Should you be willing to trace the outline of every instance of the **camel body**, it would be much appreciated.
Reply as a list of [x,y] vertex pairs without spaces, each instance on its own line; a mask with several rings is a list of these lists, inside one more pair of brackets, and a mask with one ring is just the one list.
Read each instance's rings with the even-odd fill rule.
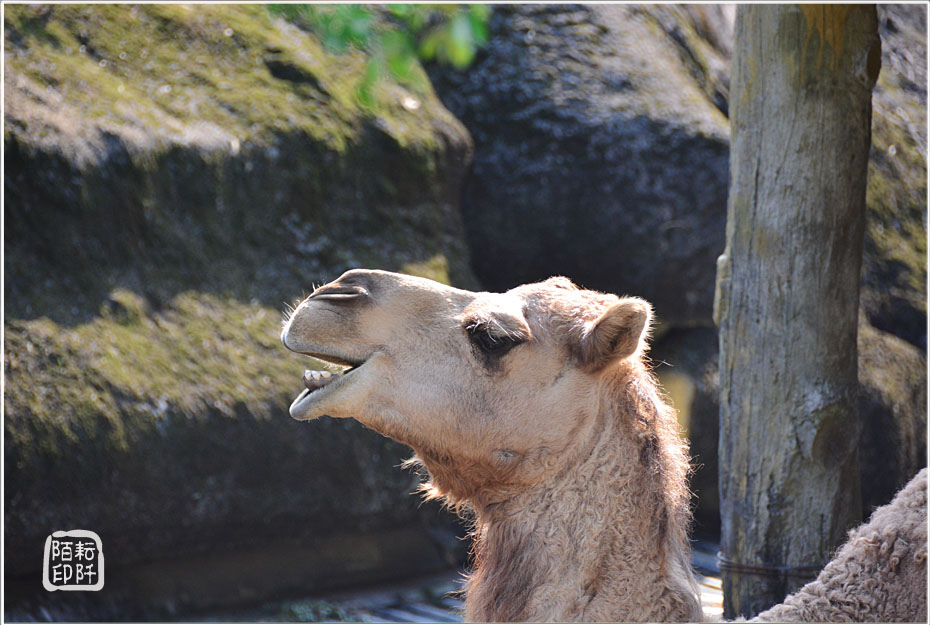
[[[664,402],[643,359],[653,312],[646,301],[580,289],[565,278],[554,278],[501,293],[473,293],[419,278],[375,270],[353,270],[316,290],[296,307],[285,323],[281,339],[288,349],[350,368],[343,372],[305,372],[303,393],[291,405],[291,416],[302,421],[321,417],[352,418],[410,447],[429,476],[424,493],[473,512],[475,565],[466,592],[466,618],[471,621],[695,622],[703,619],[686,536],[690,519],[687,484],[688,456],[673,410]],[[787,611],[774,618],[805,617],[811,613]],[[923,577],[926,585],[926,527],[923,540]]]

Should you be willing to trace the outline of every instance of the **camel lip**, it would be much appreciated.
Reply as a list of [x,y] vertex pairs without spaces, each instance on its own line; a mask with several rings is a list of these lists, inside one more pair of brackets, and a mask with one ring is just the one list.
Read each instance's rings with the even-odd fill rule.
[[[360,360],[322,352],[308,351],[299,350],[288,347],[290,351],[314,358],[328,365],[333,365],[339,367],[346,367],[350,370],[358,367],[364,364],[365,360]],[[286,342],[284,347],[287,347]]]
[[289,406],[289,413],[292,418],[296,420],[311,420],[321,415],[314,415],[314,405],[329,395],[336,391],[339,387],[344,386],[346,379],[355,368],[343,374],[336,380],[324,386],[314,390],[305,387]]
[[280,339],[285,348],[292,352],[314,358],[326,364],[352,368],[359,366],[364,363],[364,359],[361,360],[333,353],[329,353],[313,349],[314,346],[299,345],[293,346],[288,344],[288,336],[290,329],[289,324],[282,329]]
[[339,357],[317,353],[309,353],[301,352],[325,363],[349,367],[343,371],[332,381],[316,389],[304,388],[298,396],[294,399],[289,408],[289,415],[296,420],[311,420],[323,415],[313,415],[315,405],[346,384],[346,380],[357,370],[363,366],[367,361],[350,360]]

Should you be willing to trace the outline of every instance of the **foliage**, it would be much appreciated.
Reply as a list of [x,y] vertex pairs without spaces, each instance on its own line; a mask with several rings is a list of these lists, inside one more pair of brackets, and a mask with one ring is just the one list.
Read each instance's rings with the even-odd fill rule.
[[470,65],[479,49],[487,42],[490,10],[486,5],[435,5],[393,4],[378,8],[368,5],[334,5],[270,4],[269,11],[274,15],[279,15],[299,26],[318,34],[328,49],[341,55],[353,49],[363,51],[368,57],[365,73],[356,88],[359,102],[366,107],[374,106],[373,88],[381,77],[388,76],[421,92],[427,82],[418,61],[436,61],[449,64],[458,69],[463,69]]

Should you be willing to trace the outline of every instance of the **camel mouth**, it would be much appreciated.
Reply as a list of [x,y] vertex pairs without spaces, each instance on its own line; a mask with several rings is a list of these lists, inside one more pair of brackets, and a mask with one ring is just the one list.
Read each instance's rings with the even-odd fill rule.
[[346,378],[363,365],[365,361],[353,361],[336,356],[313,353],[308,354],[332,367],[321,370],[305,370],[302,377],[304,388],[292,403],[289,409],[290,416],[296,420],[308,420],[316,417],[312,414],[314,405],[325,396],[330,394],[345,383]]

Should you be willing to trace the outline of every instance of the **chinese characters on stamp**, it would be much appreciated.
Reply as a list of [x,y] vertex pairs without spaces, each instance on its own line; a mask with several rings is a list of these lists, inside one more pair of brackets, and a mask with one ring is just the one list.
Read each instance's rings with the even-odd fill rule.
[[96,533],[88,530],[72,530],[70,531],[57,531],[48,537],[45,544],[43,567],[43,585],[47,591],[64,590],[72,591],[76,590],[97,591],[103,588],[104,580],[104,558],[101,539]]

